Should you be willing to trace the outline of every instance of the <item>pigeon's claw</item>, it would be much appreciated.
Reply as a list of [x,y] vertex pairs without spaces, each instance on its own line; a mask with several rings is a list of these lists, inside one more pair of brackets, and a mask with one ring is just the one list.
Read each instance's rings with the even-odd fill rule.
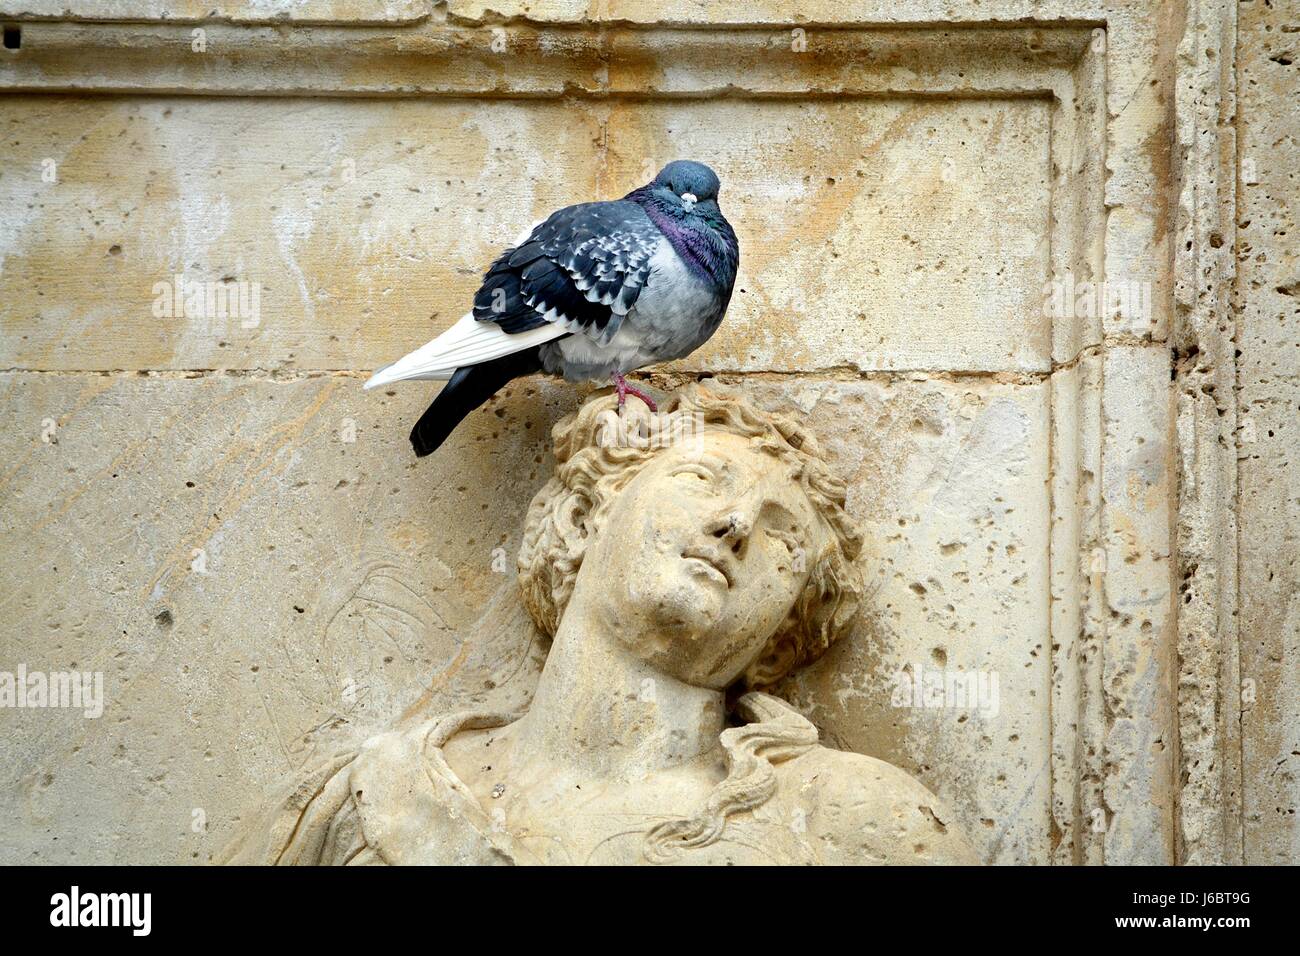
[[625,404],[627,395],[632,395],[643,401],[652,413],[657,413],[657,405],[651,397],[637,388],[629,384],[621,373],[614,373],[613,378],[618,397],[618,406],[620,411]]

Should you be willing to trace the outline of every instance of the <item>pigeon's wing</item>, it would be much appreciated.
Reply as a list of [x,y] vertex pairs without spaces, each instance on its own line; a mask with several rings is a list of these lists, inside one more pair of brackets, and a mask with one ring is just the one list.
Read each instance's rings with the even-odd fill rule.
[[638,204],[622,200],[577,205],[562,209],[535,228],[525,241],[507,251],[492,265],[475,299],[473,314],[477,320],[494,324],[511,335],[557,325],[568,332],[587,335],[604,345],[614,337],[652,272],[651,260],[664,237]]
[[475,299],[474,308],[435,339],[375,373],[365,384],[366,389],[402,380],[448,380],[457,369],[512,354],[570,334],[586,334],[603,344],[611,340],[650,275],[653,254],[662,235],[637,204],[621,200],[566,207],[529,230],[491,266]]
[[376,371],[363,386],[367,389],[404,380],[449,380],[458,368],[478,364],[535,347],[570,333],[562,326],[545,324],[518,334],[510,334],[497,325],[476,320],[473,313],[467,313],[438,337],[395,362]]

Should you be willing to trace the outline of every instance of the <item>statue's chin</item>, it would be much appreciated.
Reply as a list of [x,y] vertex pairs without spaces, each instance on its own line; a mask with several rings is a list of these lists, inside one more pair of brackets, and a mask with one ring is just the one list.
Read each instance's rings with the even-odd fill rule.
[[695,643],[714,628],[723,611],[723,600],[718,588],[706,579],[686,573],[678,575],[668,581],[661,582],[661,586],[643,594],[643,616],[652,623],[655,629],[671,638],[676,642]]

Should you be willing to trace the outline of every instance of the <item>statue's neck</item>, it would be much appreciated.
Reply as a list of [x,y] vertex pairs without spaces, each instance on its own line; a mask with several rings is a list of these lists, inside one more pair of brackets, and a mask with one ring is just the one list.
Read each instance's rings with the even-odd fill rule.
[[527,714],[518,722],[512,748],[517,760],[546,763],[603,778],[639,780],[658,770],[685,763],[717,747],[725,718],[724,693],[692,686],[664,675],[636,657],[622,645],[608,625],[573,604],[581,599],[576,593],[562,620]]

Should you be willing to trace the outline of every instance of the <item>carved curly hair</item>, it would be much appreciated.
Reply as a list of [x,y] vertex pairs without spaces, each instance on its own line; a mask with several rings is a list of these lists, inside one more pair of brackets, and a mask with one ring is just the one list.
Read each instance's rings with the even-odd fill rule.
[[[769,688],[787,673],[814,661],[851,628],[861,597],[861,575],[854,562],[862,548],[861,534],[845,509],[845,486],[829,469],[811,432],[787,417],[762,413],[738,396],[690,384],[675,392],[655,415],[638,404],[627,406],[619,420],[614,395],[595,398],[553,428],[556,473],[532,500],[517,561],[525,606],[540,629],[553,637],[571,594],[588,545],[602,529],[614,496],[669,442],[698,434],[700,427],[749,438],[755,447],[787,464],[828,532],[819,554],[808,556],[811,573],[789,616],[745,675],[749,689]],[[609,441],[611,427],[619,427],[621,441]]]

